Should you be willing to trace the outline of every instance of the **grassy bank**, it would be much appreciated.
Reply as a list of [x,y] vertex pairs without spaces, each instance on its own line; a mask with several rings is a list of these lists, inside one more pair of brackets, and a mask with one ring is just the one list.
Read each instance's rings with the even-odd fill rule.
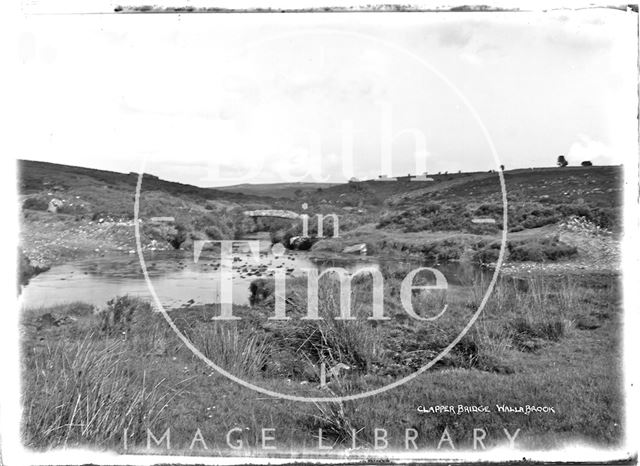
[[[162,318],[143,302],[123,297],[98,310],[79,304],[23,312],[24,439],[34,449],[63,445],[87,445],[122,449],[125,427],[130,447],[145,450],[147,427],[158,437],[170,426],[173,452],[187,451],[198,427],[211,448],[206,454],[229,452],[224,436],[231,428],[240,427],[244,448],[260,448],[262,428],[276,428],[275,446],[285,449],[317,446],[318,428],[322,428],[324,444],[346,449],[352,445],[354,428],[358,447],[370,448],[375,441],[373,428],[387,429],[390,448],[404,448],[405,429],[418,431],[417,447],[434,450],[446,427],[458,449],[472,448],[473,428],[485,428],[487,448],[505,443],[504,427],[512,434],[519,428],[518,448],[554,448],[570,441],[584,441],[602,446],[616,446],[621,439],[622,403],[620,379],[620,308],[618,283],[616,277],[589,275],[566,278],[540,276],[518,280],[506,278],[500,281],[481,317],[460,343],[436,366],[408,384],[384,394],[353,402],[308,404],[276,400],[238,386],[206,366],[179,342]],[[385,270],[385,313],[392,319],[386,322],[325,320],[319,323],[298,320],[304,314],[305,288],[295,280],[288,284],[287,309],[292,321],[278,322],[266,320],[273,312],[273,299],[268,296],[259,305],[234,309],[244,320],[226,323],[210,321],[219,311],[216,305],[171,311],[175,323],[207,357],[231,372],[261,386],[284,393],[320,396],[355,393],[377,388],[415,370],[443,349],[475,310],[487,283],[476,282],[452,291],[447,312],[438,321],[415,323],[398,306],[397,287],[405,269]],[[490,414],[420,414],[418,405],[490,405]],[[352,298],[355,316],[366,316],[371,312],[369,281],[356,279]],[[329,382],[327,389],[318,386],[318,363],[343,363],[350,368]],[[335,284],[330,280],[321,288],[320,311],[322,316],[338,315],[340,305],[332,297]],[[496,404],[552,406],[556,413],[513,414],[497,412]],[[412,299],[420,315],[433,315],[443,297],[417,295]]]

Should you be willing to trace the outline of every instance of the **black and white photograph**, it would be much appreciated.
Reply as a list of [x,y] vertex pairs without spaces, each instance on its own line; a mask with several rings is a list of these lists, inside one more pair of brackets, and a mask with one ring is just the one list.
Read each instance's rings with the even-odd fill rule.
[[4,280],[3,365],[1,456],[5,464],[253,464],[390,462],[447,463],[522,461],[637,462],[637,371],[638,171],[638,4],[546,6],[533,3],[472,5],[319,3],[138,2],[26,0],[21,3],[7,48],[14,78],[5,128],[11,143],[3,165],[8,278]]

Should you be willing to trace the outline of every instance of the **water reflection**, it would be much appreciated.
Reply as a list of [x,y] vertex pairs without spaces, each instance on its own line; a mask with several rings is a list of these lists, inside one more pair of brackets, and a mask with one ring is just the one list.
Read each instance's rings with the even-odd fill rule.
[[[22,294],[23,303],[27,307],[39,307],[79,301],[101,306],[113,297],[126,294],[151,299],[137,255],[102,257],[53,267],[48,271],[33,278]],[[306,252],[287,251],[278,257],[269,253],[269,244],[261,241],[259,262],[254,261],[247,247],[235,247],[233,253],[233,304],[249,304],[249,284],[257,278],[268,278],[273,276],[274,270],[283,270],[288,277],[305,276],[304,269],[314,268],[321,272],[330,267],[342,267],[352,274],[364,267],[377,267],[385,278],[393,276],[402,280],[409,270],[426,264],[360,256],[340,256],[315,258]],[[178,307],[190,304],[220,302],[220,257],[217,251],[205,250],[198,261],[194,262],[192,253],[181,251],[169,251],[145,253],[145,259],[149,275],[160,301],[167,307]],[[481,278],[487,285],[491,275],[470,264],[446,263],[431,266],[444,273],[450,286],[467,286]]]

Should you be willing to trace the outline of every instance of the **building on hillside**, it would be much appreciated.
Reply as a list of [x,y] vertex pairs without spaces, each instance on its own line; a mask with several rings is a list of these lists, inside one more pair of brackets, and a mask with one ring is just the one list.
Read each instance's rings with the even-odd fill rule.
[[418,175],[413,179],[410,181],[434,181],[434,179],[427,176],[427,172],[426,172],[421,175]]
[[397,181],[397,179],[395,178],[389,177],[386,175],[379,175],[376,181]]
[[405,176],[400,176],[396,177],[396,179],[397,181],[408,182],[412,180],[412,179],[416,177],[415,175],[408,174]]

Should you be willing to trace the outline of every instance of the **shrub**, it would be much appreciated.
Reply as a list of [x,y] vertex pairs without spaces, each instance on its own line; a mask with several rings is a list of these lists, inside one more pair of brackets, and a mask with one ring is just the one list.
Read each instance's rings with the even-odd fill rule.
[[428,203],[420,208],[419,210],[422,215],[426,215],[433,214],[437,213],[441,211],[442,207],[440,204],[436,203]]
[[220,240],[225,239],[225,235],[222,232],[219,227],[212,225],[205,228],[205,233],[208,238],[212,240]]
[[[350,372],[367,371],[379,360],[382,343],[378,332],[369,321],[361,319],[353,320],[342,320],[336,319],[340,314],[338,279],[332,274],[321,282],[318,292],[318,314],[324,320],[316,321],[306,321],[297,319],[284,325],[270,325],[274,341],[283,355],[282,360],[289,361],[286,368],[288,377],[309,377],[304,370],[325,363],[329,368],[343,362],[351,368]],[[288,315],[307,311],[306,280],[288,285]],[[372,291],[365,286],[357,286],[354,290],[355,295],[352,300],[354,316],[361,312],[367,313],[371,310],[367,304]]]
[[182,244],[186,241],[187,237],[187,227],[180,223],[176,223],[173,230],[168,234],[167,240],[171,245],[175,249],[179,249]]
[[518,205],[511,205],[509,211],[509,221],[510,231],[520,231],[524,229],[536,228],[551,224],[555,224],[567,219],[569,217],[583,217],[602,228],[612,228],[618,225],[619,221],[619,214],[617,209],[612,208],[594,207],[587,204],[567,204],[559,203],[554,199],[550,198],[548,199],[541,199],[539,203],[526,203]]
[[422,247],[421,252],[427,262],[443,262],[460,259],[464,251],[464,245],[454,240],[448,240],[437,241],[427,244]]
[[65,203],[57,208],[57,213],[69,214],[73,215],[84,214],[88,212],[88,209],[84,207],[79,204],[73,204]]
[[516,333],[516,339],[524,336],[545,339],[553,341],[558,341],[566,332],[566,325],[564,321],[560,319],[556,319],[539,321],[532,321],[523,317],[519,317],[513,321],[512,325]]
[[483,264],[487,264],[495,262],[498,260],[501,246],[501,242],[493,242],[487,245],[482,245],[482,243],[478,243],[475,247],[479,249],[473,254],[473,261]]
[[491,216],[502,217],[503,213],[503,206],[496,204],[483,204],[475,210],[474,215],[479,216]]
[[30,279],[34,276],[40,273],[47,271],[49,267],[34,266],[26,255],[20,250],[18,250],[18,271],[17,275],[18,279],[18,293],[21,289],[21,286],[27,285]]
[[[508,258],[513,261],[533,261],[537,262],[554,261],[570,257],[578,253],[577,248],[560,241],[557,236],[552,237],[540,238],[516,241],[509,241],[507,244]],[[478,242],[474,248],[476,251],[472,257],[474,262],[483,263],[491,263],[498,260],[501,244],[500,242],[493,242],[487,245],[482,242]]]
[[434,231],[455,231],[479,234],[496,232],[500,228],[500,224],[473,224],[472,217],[478,215],[490,215],[497,216],[502,210],[501,206],[484,205],[474,211],[470,210],[465,204],[459,203],[444,204],[431,202],[419,207],[414,207],[407,210],[391,213],[387,213],[381,217],[376,228],[398,228],[405,232]]
[[562,242],[556,237],[547,237],[545,238],[525,241],[509,242],[508,247],[510,260],[519,261],[536,261],[540,262],[547,261],[555,261],[564,258],[570,257],[577,254],[577,248]]
[[256,279],[251,282],[249,287],[250,295],[249,300],[251,305],[257,304],[263,301],[273,294],[274,290],[274,285],[273,281],[269,281],[262,279]]
[[126,295],[117,297],[112,299],[107,302],[107,306],[99,312],[99,330],[105,333],[110,334],[125,332],[130,332],[136,321],[147,319],[152,312],[152,308],[149,303],[138,298]]
[[27,198],[23,203],[22,206],[23,209],[38,210],[47,210],[49,204],[47,199],[37,196]]

